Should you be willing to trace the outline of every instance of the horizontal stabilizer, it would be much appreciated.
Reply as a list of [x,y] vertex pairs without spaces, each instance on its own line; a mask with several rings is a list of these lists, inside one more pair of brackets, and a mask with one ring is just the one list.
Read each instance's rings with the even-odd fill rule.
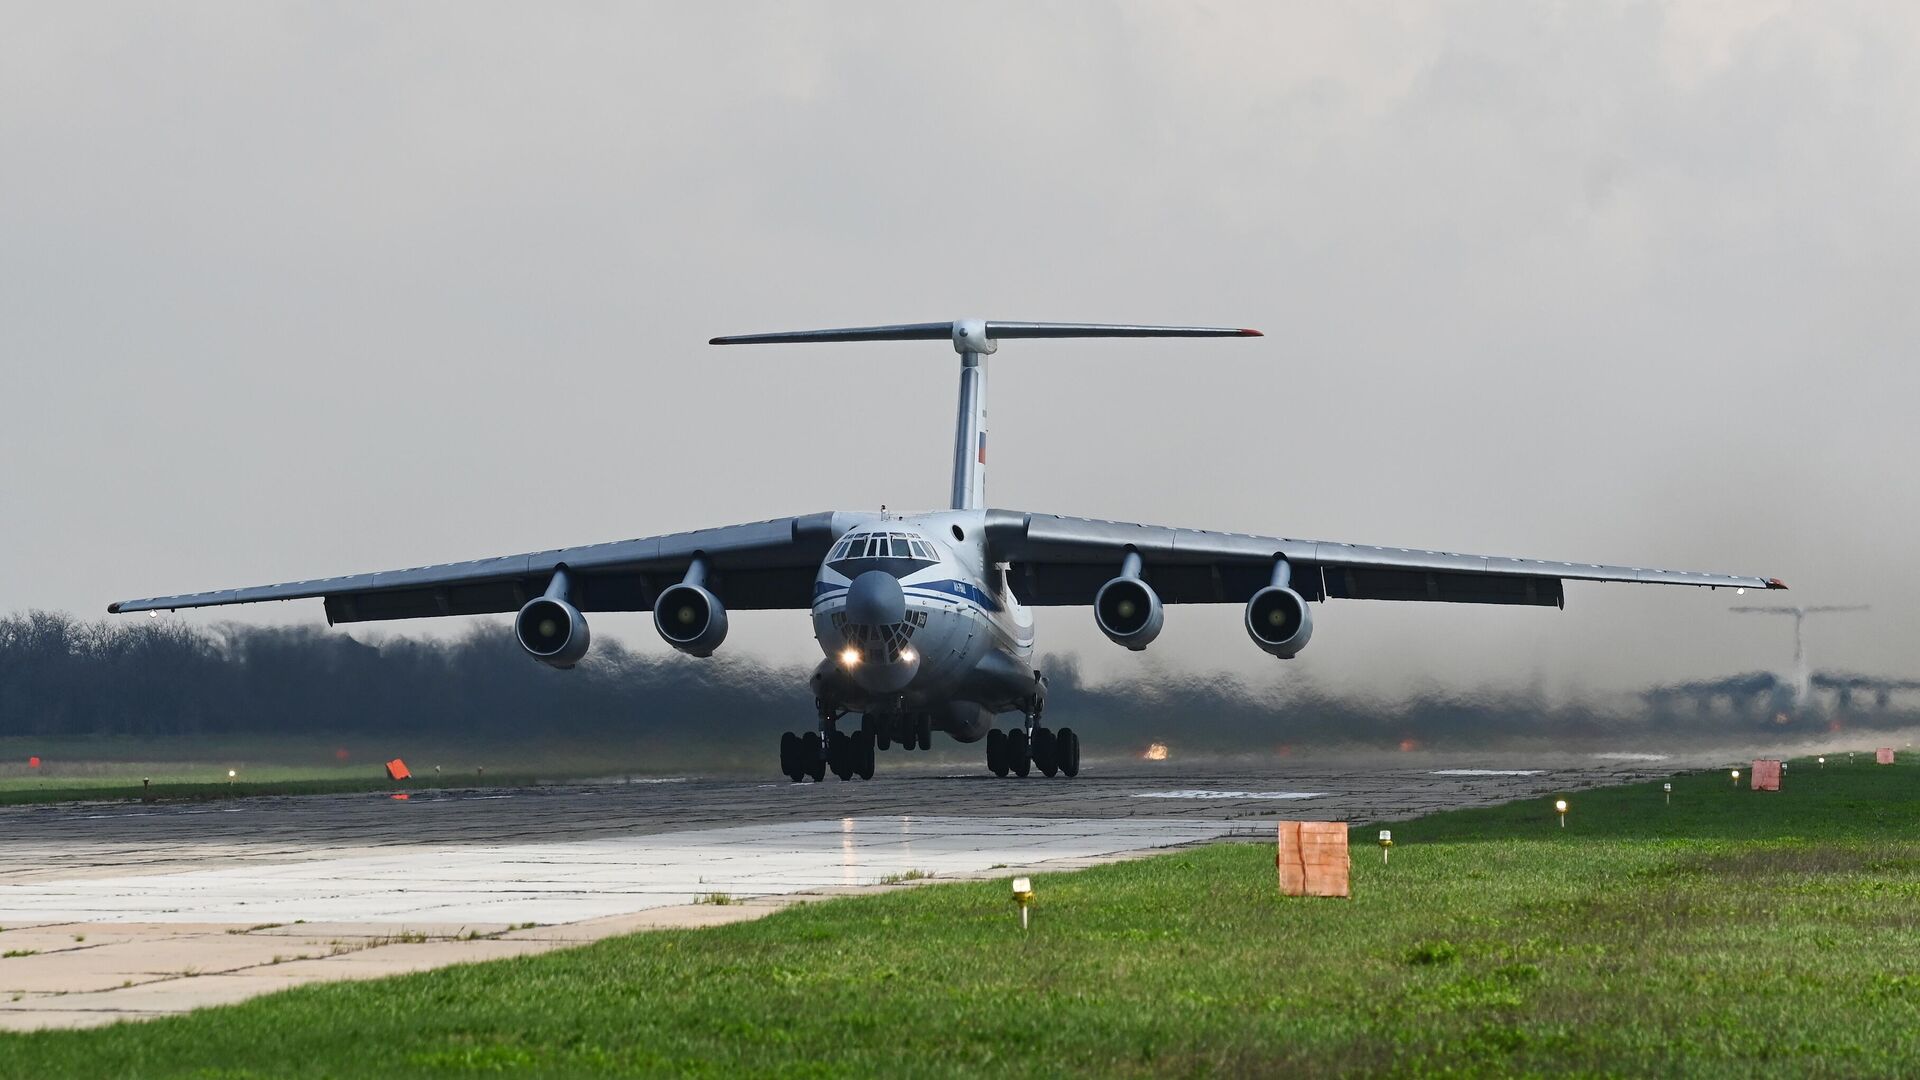
[[[986,339],[1204,337],[1261,337],[1260,331],[1243,328],[1114,324],[984,321],[983,326]],[[747,344],[930,340],[947,340],[954,337],[960,323],[939,322],[723,336],[710,339],[712,345]]]

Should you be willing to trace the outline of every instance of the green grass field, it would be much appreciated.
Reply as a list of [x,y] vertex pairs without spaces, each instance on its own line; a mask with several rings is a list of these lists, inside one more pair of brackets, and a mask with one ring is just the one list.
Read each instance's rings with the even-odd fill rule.
[[[580,746],[548,743],[447,743],[414,739],[358,740],[348,744],[294,738],[44,739],[0,736],[0,806],[86,800],[187,800],[253,796],[511,785],[630,775],[649,776],[676,773],[689,763],[658,754],[652,746],[614,747],[601,743]],[[415,776],[399,786],[387,780],[384,764],[394,756],[404,759]],[[28,766],[32,756],[42,759],[39,769]]]
[[0,1036],[0,1075],[28,1077],[578,1075],[1317,1074],[1472,1075],[1541,1073],[1740,1076],[1779,1068],[1795,1074],[1900,1075],[1920,1072],[1920,767],[1875,767],[1867,754],[1855,765],[1794,762],[1780,794],[1735,789],[1724,773],[1677,776],[1670,808],[1655,783],[1575,794],[1564,831],[1545,799],[1394,824],[1392,864],[1383,867],[1370,832],[1356,834],[1352,901],[1277,897],[1270,844],[1224,844],[1081,872],[1039,876],[1032,931],[1021,933],[1005,881],[943,884],[795,908],[751,924],[624,937],[565,952],[378,981],[317,986],[169,1020],[89,1031]]

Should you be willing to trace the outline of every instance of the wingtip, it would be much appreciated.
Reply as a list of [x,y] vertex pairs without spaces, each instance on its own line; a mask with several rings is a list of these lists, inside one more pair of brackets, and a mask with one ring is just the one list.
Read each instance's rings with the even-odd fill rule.
[[1771,578],[1767,580],[1767,588],[1770,590],[1787,590],[1788,586],[1784,582],[1777,578]]
[[1256,329],[1246,328],[1242,328],[1238,330],[1240,336],[1255,337],[1264,337],[1263,332]]

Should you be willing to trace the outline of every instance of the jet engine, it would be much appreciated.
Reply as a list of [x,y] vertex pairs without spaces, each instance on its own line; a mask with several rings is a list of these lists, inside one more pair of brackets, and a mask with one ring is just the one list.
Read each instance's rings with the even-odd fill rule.
[[587,654],[590,641],[588,624],[580,611],[565,599],[551,596],[542,596],[529,601],[520,609],[515,622],[515,635],[521,647],[534,658],[555,668],[571,669]]
[[727,612],[718,597],[701,585],[684,582],[665,589],[654,603],[654,620],[658,632],[674,648],[694,656],[709,657],[723,642],[728,630]]
[[1096,594],[1094,609],[1098,628],[1112,641],[1134,651],[1141,651],[1158,636],[1162,628],[1164,613],[1160,599],[1150,586],[1137,577],[1124,575],[1106,582]]
[[1246,607],[1245,626],[1251,638],[1263,651],[1280,658],[1292,658],[1308,645],[1313,629],[1310,609],[1302,596],[1284,585],[1271,585],[1254,594]]

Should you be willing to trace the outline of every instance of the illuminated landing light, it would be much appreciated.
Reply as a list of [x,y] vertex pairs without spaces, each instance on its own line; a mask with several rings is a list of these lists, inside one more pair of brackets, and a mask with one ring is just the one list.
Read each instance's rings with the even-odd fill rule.
[[909,663],[914,662],[917,658],[915,651],[910,648],[904,648],[899,652],[899,657],[902,662]]
[[856,648],[849,646],[840,653],[839,657],[844,666],[851,668],[857,666],[860,661],[860,653]]
[[1745,587],[1737,587],[1736,590],[1736,596],[1743,596],[1745,592]]
[[1155,742],[1148,747],[1143,756],[1145,760],[1154,761],[1163,761],[1169,758],[1169,749],[1166,744]]

